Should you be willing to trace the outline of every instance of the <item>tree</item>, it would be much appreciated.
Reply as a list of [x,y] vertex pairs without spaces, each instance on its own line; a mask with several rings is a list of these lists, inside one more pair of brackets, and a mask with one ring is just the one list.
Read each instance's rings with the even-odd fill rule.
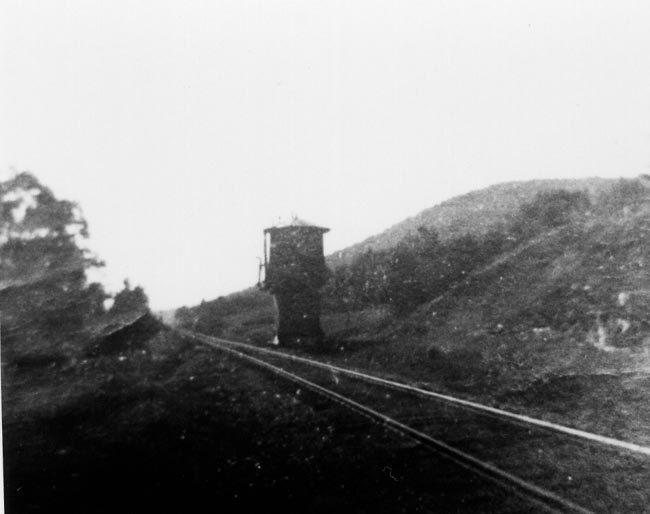
[[174,317],[175,317],[175,324],[182,328],[193,329],[198,317],[194,314],[192,310],[186,306],[182,306],[176,310]]
[[111,313],[142,312],[148,311],[148,299],[142,287],[138,286],[131,290],[129,280],[124,280],[124,288],[115,295],[113,304],[110,310]]
[[99,283],[87,284],[86,270],[104,265],[82,246],[88,236],[87,224],[78,206],[73,202],[57,199],[50,189],[41,184],[32,174],[23,172],[0,184],[0,291],[0,309],[3,314],[3,350],[20,340],[54,342],[69,339],[70,335],[81,328],[85,320],[103,311],[103,302],[107,296]]

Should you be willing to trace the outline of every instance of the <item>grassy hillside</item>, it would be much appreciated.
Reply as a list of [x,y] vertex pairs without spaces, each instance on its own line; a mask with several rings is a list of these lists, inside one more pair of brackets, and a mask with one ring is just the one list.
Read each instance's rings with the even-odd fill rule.
[[596,216],[552,231],[530,244],[472,275],[446,294],[420,307],[405,319],[397,319],[374,334],[394,340],[405,336],[423,346],[432,359],[460,349],[474,352],[486,364],[494,364],[501,374],[511,376],[522,374],[531,380],[549,373],[604,372],[650,372],[650,275],[648,271],[650,248],[650,205],[644,205],[634,212],[624,210],[614,215]]
[[393,247],[408,235],[416,232],[421,226],[436,230],[443,240],[463,234],[482,235],[492,230],[512,223],[519,208],[525,203],[531,201],[539,192],[561,189],[569,191],[585,191],[593,200],[613,185],[616,181],[609,179],[591,178],[586,179],[543,180],[503,183],[456,197],[436,205],[398,223],[379,234],[374,235],[359,243],[330,255],[327,260],[330,266],[336,266],[342,263],[350,263],[354,258],[370,248],[374,250],[383,250]]
[[383,308],[367,309],[363,312],[326,315],[325,328],[333,339],[353,342],[354,351],[342,358],[351,365],[389,373],[510,406],[611,435],[648,442],[650,411],[647,400],[650,384],[650,202],[637,200],[626,205],[616,201],[603,209],[548,232],[502,256],[402,319]]

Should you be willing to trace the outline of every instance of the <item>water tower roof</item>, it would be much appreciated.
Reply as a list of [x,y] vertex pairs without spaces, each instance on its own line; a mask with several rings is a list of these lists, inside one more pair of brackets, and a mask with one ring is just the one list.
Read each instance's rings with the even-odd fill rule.
[[329,229],[324,227],[319,226],[299,218],[295,216],[293,216],[290,221],[280,220],[275,224],[271,227],[264,230],[264,232],[268,232],[288,228],[306,228],[318,230],[322,231],[323,233],[329,231]]

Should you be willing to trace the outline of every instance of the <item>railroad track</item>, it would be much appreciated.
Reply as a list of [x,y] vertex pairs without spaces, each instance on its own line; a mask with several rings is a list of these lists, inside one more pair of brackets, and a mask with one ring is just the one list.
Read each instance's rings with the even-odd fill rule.
[[442,456],[523,499],[540,511],[581,513],[604,512],[637,513],[650,512],[650,495],[644,492],[650,477],[650,448],[637,444],[529,417],[346,368],[284,352],[204,335],[179,329],[182,336],[244,360],[348,408]]

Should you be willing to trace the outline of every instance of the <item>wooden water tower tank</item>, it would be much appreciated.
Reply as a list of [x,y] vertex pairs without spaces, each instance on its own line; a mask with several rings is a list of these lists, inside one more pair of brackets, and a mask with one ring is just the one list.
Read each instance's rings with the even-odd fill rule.
[[305,343],[321,343],[324,336],[320,323],[321,299],[320,290],[327,280],[327,270],[324,257],[323,244],[323,236],[329,229],[316,226],[294,217],[289,223],[281,223],[264,230],[264,261],[265,279],[262,287],[274,295],[277,307],[277,339],[280,344]]

